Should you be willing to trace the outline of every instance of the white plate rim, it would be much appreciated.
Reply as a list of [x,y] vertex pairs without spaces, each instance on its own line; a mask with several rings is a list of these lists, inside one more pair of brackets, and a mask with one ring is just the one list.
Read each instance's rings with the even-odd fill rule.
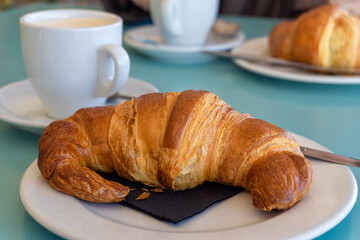
[[[10,112],[0,101],[0,120],[19,127],[26,129],[26,128],[30,128],[35,129],[31,132],[36,132],[44,130],[51,122],[57,120],[55,119],[51,119],[49,116],[49,122],[42,122],[44,121],[39,122],[26,119],[18,117],[15,113]],[[31,84],[29,79],[24,79],[22,80],[16,81],[6,85],[0,88],[0,95],[4,94],[5,93],[11,89],[16,88],[21,85],[27,84]],[[150,89],[152,89],[156,92],[160,91],[154,86],[149,83],[136,78],[130,77],[129,76],[128,81],[141,82],[141,84],[146,86]]]
[[157,28],[153,25],[146,25],[142,26],[136,27],[125,32],[124,39],[125,43],[132,47],[136,49],[148,50],[161,52],[168,53],[195,53],[203,51],[218,51],[222,50],[229,49],[244,42],[245,38],[245,34],[241,31],[233,37],[229,38],[228,40],[221,44],[215,45],[191,46],[180,46],[182,47],[168,45],[164,44],[155,45],[149,44],[145,44],[139,41],[134,40],[131,36],[139,32],[146,31],[158,32]]
[[[263,65],[242,60],[234,60],[235,64],[247,70],[258,74],[276,78],[284,80],[300,82],[309,83],[323,84],[344,85],[349,85],[360,84],[360,77],[344,75],[324,75],[313,73],[306,73],[299,70],[287,71],[283,68],[279,68],[274,66],[270,67]],[[268,36],[263,36],[265,37],[261,37],[250,39],[241,45],[234,47],[230,52],[234,53],[241,50],[249,50],[249,46],[255,43],[260,43],[267,48]]]
[[[181,234],[174,232],[144,230],[118,224],[102,218],[90,212],[82,206],[81,201],[65,194],[59,193],[48,186],[46,193],[57,194],[62,203],[71,206],[69,210],[73,215],[67,216],[63,214],[58,216],[64,217],[63,222],[58,222],[54,216],[53,212],[59,202],[50,203],[51,209],[42,209],[36,208],[36,194],[31,191],[36,190],[37,184],[33,184],[38,178],[42,178],[37,168],[35,160],[29,167],[23,175],[20,186],[20,195],[22,203],[31,216],[43,226],[56,234],[62,237],[74,239],[89,239],[106,238],[110,239],[114,238],[113,233],[121,234],[123,239],[140,239],[146,234],[147,237],[155,237],[161,239],[219,239],[219,237],[226,238],[240,236],[244,239],[253,239],[258,234],[269,238],[306,239],[310,239],[318,236],[324,233],[342,221],[351,210],[355,203],[357,196],[357,184],[354,176],[348,167],[322,162],[318,162],[322,168],[331,166],[344,175],[342,179],[349,189],[349,193],[346,199],[342,199],[343,205],[334,212],[328,218],[324,218],[321,222],[306,229],[297,229],[294,233],[292,228],[283,228],[284,220],[287,225],[290,218],[302,221],[307,219],[296,219],[297,215],[304,207],[297,209],[297,205],[284,213],[264,222],[238,229],[230,229],[226,231]],[[328,149],[315,142],[299,135],[294,134],[294,136],[299,143],[306,146],[324,150]],[[76,229],[73,224],[75,224],[77,216],[81,216],[86,218],[86,225],[85,229]],[[274,232],[266,232],[261,235],[261,230],[266,231],[274,228],[278,228],[274,236]]]

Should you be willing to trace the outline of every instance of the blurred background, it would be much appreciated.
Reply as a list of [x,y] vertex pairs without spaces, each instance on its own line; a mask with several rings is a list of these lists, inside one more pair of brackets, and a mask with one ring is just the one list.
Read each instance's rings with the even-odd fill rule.
[[[325,3],[338,3],[351,2],[359,5],[358,0],[221,0],[219,12],[223,14],[257,16],[270,17],[277,17],[294,18],[303,12],[309,9]],[[21,5],[38,2],[44,2],[65,3],[70,5],[85,6],[93,6],[98,8],[102,8],[108,11],[116,13],[122,16],[126,23],[142,21],[146,19],[149,19],[148,8],[147,8],[149,0],[0,0],[0,11],[4,11]]]

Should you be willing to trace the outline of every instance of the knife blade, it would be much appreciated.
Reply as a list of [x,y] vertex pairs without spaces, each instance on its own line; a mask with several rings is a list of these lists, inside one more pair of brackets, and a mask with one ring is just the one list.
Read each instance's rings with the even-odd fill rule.
[[203,53],[208,54],[219,57],[230,59],[237,59],[269,65],[287,67],[303,70],[307,70],[336,75],[343,74],[360,75],[360,70],[358,69],[334,68],[330,68],[309,64],[298,62],[290,61],[282,59],[270,57],[259,56],[241,53],[234,53],[222,51],[203,51]]
[[300,146],[300,148],[302,152],[305,156],[310,157],[317,159],[336,163],[355,167],[360,167],[360,160],[358,159],[348,157],[339,155],[332,153],[319,150],[307,147]]

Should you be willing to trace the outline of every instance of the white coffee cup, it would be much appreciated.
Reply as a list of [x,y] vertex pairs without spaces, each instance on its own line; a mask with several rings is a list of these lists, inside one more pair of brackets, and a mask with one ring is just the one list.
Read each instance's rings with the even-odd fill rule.
[[170,45],[185,46],[200,46],[204,44],[211,29],[217,17],[219,5],[219,0],[150,0],[150,12],[152,20],[159,30],[165,43]]
[[61,119],[68,117],[80,108],[105,105],[107,96],[114,94],[121,88],[128,78],[130,67],[130,62],[128,54],[122,46],[122,38],[123,22],[119,16],[101,11],[72,9],[63,9],[59,10],[47,10],[29,13],[20,18],[21,35],[23,56],[26,71],[32,85],[39,97],[47,114],[54,118]]

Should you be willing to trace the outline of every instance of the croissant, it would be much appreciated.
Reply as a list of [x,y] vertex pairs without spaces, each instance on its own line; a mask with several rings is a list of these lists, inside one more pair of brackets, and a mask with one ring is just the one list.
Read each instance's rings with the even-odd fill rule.
[[116,172],[119,176],[129,180],[142,182],[147,185],[166,188],[172,190],[183,190],[195,187],[207,181],[242,187],[249,191],[256,207],[266,211],[289,208],[305,196],[309,189],[312,177],[311,165],[301,152],[298,145],[288,132],[268,122],[254,118],[248,114],[240,114],[211,92],[188,90],[183,92],[155,93],[145,95],[118,105],[80,109],[75,114],[64,120],[55,121],[46,128],[39,141],[38,166],[43,176],[53,188],[84,200],[96,202],[113,202],[122,201],[129,191],[128,187],[104,179],[94,171]]
[[358,17],[352,15],[343,8],[336,5],[323,5],[306,12],[301,15],[295,20],[285,21],[275,26],[272,30],[269,37],[269,49],[272,56],[289,60],[327,67],[350,69],[355,69],[360,67],[360,23]]

